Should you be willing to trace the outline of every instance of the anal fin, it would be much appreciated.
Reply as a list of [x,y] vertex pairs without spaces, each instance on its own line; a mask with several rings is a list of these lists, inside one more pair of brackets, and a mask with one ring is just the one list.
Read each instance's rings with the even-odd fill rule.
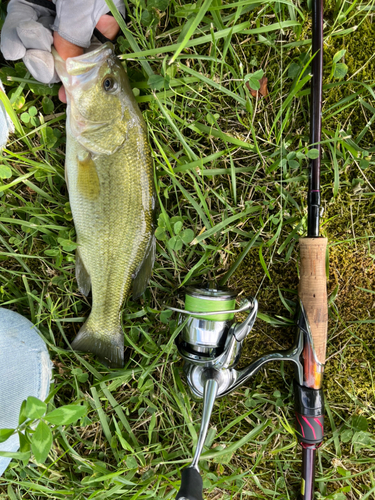
[[76,277],[78,285],[79,291],[87,297],[91,288],[91,280],[89,275],[84,265],[77,248],[75,259],[76,265],[75,269],[76,273]]
[[137,299],[138,297],[142,295],[146,288],[151,275],[155,259],[155,252],[156,242],[154,234],[150,240],[146,251],[144,259],[139,267],[133,282],[133,299]]

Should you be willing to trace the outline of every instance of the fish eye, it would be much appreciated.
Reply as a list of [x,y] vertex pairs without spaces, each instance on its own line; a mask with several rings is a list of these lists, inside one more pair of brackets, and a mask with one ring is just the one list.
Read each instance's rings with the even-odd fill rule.
[[117,88],[117,84],[116,80],[112,77],[106,77],[103,82],[103,89],[107,92],[112,92],[116,90]]

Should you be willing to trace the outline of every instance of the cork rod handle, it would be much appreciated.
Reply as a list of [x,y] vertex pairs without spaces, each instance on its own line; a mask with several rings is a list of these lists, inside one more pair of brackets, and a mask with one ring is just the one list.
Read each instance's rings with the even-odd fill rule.
[[298,294],[306,312],[312,335],[314,348],[319,362],[325,364],[327,337],[328,307],[327,300],[327,282],[326,277],[325,262],[327,243],[327,238],[302,238],[299,240],[300,254],[300,280],[298,290]]

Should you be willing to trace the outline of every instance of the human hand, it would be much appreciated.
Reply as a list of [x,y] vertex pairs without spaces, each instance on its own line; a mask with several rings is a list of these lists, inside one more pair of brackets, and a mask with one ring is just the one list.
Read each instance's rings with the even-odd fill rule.
[[[78,56],[84,53],[84,49],[81,47],[67,40],[60,35],[56,30],[53,37],[55,48],[61,57],[65,60],[70,57]],[[119,30],[119,26],[116,20],[112,16],[104,14],[99,19],[95,27],[105,38],[112,40],[115,38]],[[59,98],[62,102],[66,102],[66,96],[64,87],[62,86],[59,90]]]
[[[35,79],[44,83],[54,83],[59,81],[54,65],[54,61],[51,52],[51,47],[54,43],[56,49],[63,59],[79,55],[89,48],[95,26],[106,38],[113,39],[116,35],[119,28],[117,23],[113,17],[105,14],[108,10],[105,0],[94,0],[90,2],[86,0],[54,0],[50,2],[39,0],[42,5],[31,3],[26,0],[10,0],[8,7],[8,13],[2,29],[0,47],[5,59],[12,60],[23,59],[27,68]],[[120,13],[125,14],[125,8],[123,0],[114,0]],[[65,93],[62,88],[59,97],[65,102]]]

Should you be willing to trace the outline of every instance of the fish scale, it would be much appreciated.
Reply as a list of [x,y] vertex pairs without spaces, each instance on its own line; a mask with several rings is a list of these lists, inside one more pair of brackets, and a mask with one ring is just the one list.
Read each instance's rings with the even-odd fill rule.
[[[120,318],[121,309],[125,298],[129,296],[134,276],[137,282],[133,284],[133,296],[142,293],[150,276],[153,264],[155,246],[153,220],[153,212],[155,203],[151,154],[147,141],[146,127],[121,64],[114,57],[110,43],[93,52],[68,60],[66,64],[55,55],[56,66],[67,92],[68,103],[67,120],[66,175],[72,212],[77,235],[76,274],[79,288],[86,295],[92,290],[92,306],[91,313],[72,344],[74,349],[96,354],[102,362],[115,367],[122,366],[124,341]],[[106,79],[115,80],[118,87],[112,94],[105,91],[103,87]],[[82,88],[78,85],[82,74]],[[113,113],[107,111],[112,105]],[[102,115],[104,122],[98,122]],[[95,107],[91,102],[95,97]],[[99,112],[103,105],[103,113]]]

